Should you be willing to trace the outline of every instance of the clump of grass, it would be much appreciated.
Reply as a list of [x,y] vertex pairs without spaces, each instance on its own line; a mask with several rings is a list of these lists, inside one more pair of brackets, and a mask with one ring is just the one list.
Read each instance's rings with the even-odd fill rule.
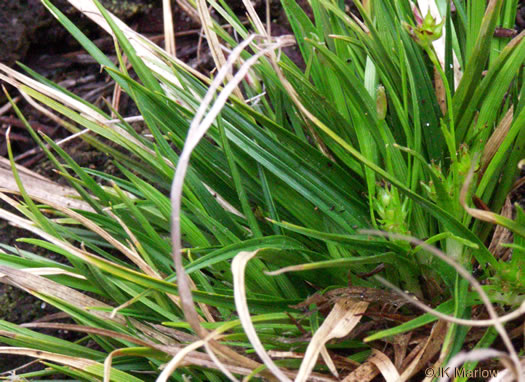
[[[472,371],[479,360],[499,356],[508,372],[524,378],[515,340],[505,330],[524,312],[524,213],[517,205],[515,220],[499,214],[512,189],[525,148],[522,63],[525,50],[524,33],[512,38],[494,38],[495,27],[512,27],[518,2],[492,0],[482,5],[476,2],[435,2],[354,1],[360,15],[347,15],[343,3],[312,0],[313,21],[294,0],[281,0],[295,36],[272,37],[249,1],[245,2],[251,27],[247,28],[223,1],[209,3],[243,41],[239,42],[211,18],[204,0],[195,5],[218,70],[214,78],[204,76],[145,39],[107,13],[97,2],[69,0],[115,37],[119,62],[116,66],[48,0],[42,2],[135,102],[147,131],[140,135],[117,110],[100,110],[25,67],[26,75],[0,65],[0,78],[19,89],[24,98],[71,131],[114,158],[120,177],[78,166],[56,142],[33,131],[13,102],[13,107],[41,147],[86,204],[74,209],[41,197],[25,187],[13,165],[19,190],[3,190],[0,197],[19,211],[19,215],[0,209],[0,217],[42,239],[19,239],[66,257],[67,266],[28,252],[19,257],[13,247],[0,252],[0,280],[23,289],[68,314],[75,324],[35,323],[23,327],[0,321],[1,353],[32,355],[42,361],[48,369],[24,377],[60,374],[83,380],[204,380],[251,378],[327,381],[337,378],[370,380],[380,373],[387,379],[408,380],[428,365],[461,365]],[[494,224],[514,232],[512,259],[504,262],[488,250]],[[85,332],[85,339],[75,344],[35,331],[43,327]],[[290,44],[297,44],[306,65],[301,69],[281,51]],[[407,304],[395,307],[387,284],[428,313]],[[518,309],[498,319],[495,306]],[[500,334],[506,349],[488,350]],[[169,52],[174,53],[175,41],[167,32]],[[86,345],[87,338],[97,342],[97,350]],[[124,56],[133,67],[134,76],[127,71]],[[408,340],[413,333],[421,334],[415,344]],[[468,336],[479,326],[490,328]],[[475,270],[482,285],[469,274]],[[473,346],[476,352],[461,353]]]

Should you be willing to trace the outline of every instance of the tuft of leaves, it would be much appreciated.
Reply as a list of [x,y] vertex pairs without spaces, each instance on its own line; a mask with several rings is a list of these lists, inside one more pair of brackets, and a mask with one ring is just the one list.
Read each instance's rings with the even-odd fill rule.
[[[64,257],[64,263],[2,245],[0,252],[0,281],[20,288],[67,314],[71,323],[19,326],[0,320],[0,353],[23,354],[41,359],[47,370],[20,375],[26,378],[59,374],[86,381],[187,380],[215,381],[259,377],[270,379],[330,381],[334,376],[408,379],[417,375],[431,361],[438,365],[469,361],[464,367],[473,371],[478,360],[496,355],[506,357],[520,371],[519,360],[506,332],[524,309],[524,213],[518,206],[515,219],[499,213],[510,197],[525,151],[523,62],[525,55],[524,33],[505,40],[494,37],[495,28],[513,26],[518,1],[454,2],[455,12],[446,2],[420,1],[418,10],[406,1],[355,1],[359,15],[349,14],[341,1],[310,0],[312,18],[293,0],[280,1],[294,36],[272,37],[250,2],[245,0],[250,27],[222,1],[196,1],[193,15],[199,15],[218,70],[214,78],[204,76],[132,30],[93,1],[68,0],[116,39],[118,63],[114,63],[48,0],[41,1],[135,103],[144,127],[140,133],[114,108],[98,108],[23,66],[24,74],[0,64],[0,79],[17,88],[29,102],[70,131],[95,147],[112,157],[119,175],[80,167],[58,143],[33,131],[14,102],[12,107],[83,204],[71,208],[25,186],[9,151],[17,189],[0,189],[0,198],[19,212],[0,209],[1,218],[32,233],[34,238],[20,240]],[[87,336],[76,344],[35,331],[41,327],[82,332]],[[427,314],[388,296],[385,285],[396,288],[410,300],[432,307]],[[462,349],[491,347],[497,338],[494,325],[508,348],[464,357]],[[490,245],[495,224],[513,232],[513,242]],[[294,43],[299,50],[305,66],[292,61],[281,49]],[[500,245],[512,247],[512,258],[507,262],[488,248]],[[497,319],[493,304],[518,310]],[[474,323],[485,310],[492,315],[482,330]],[[211,17],[207,4],[229,24],[226,28]],[[408,338],[417,331],[420,341],[414,345]],[[172,52],[175,42],[169,31],[166,36]],[[466,276],[474,271],[483,286]],[[468,280],[478,289],[470,291]]]

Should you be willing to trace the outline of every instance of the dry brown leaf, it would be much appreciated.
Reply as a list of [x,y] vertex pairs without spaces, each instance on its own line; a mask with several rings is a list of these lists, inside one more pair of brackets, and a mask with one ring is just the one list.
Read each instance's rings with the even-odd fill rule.
[[397,382],[400,380],[400,376],[398,370],[392,362],[389,357],[382,352],[376,349],[372,349],[371,355],[367,361],[373,363],[379,370],[385,379],[386,382]]
[[[497,224],[488,249],[495,257],[504,261],[507,260],[511,252],[511,248],[502,247],[501,244],[506,244],[512,242],[512,235],[511,231],[504,227]],[[501,216],[512,219],[513,212],[513,208],[510,196],[509,194],[506,199],[501,211]]]
[[380,374],[379,369],[371,361],[370,363],[368,360],[363,363],[356,369],[344,378],[341,382],[368,382],[373,380],[376,376]]
[[280,381],[291,381],[273,361],[264,348],[257,334],[251,319],[247,303],[245,284],[245,269],[249,260],[256,256],[259,250],[251,252],[241,252],[235,256],[231,265],[233,277],[235,303],[240,321],[247,336],[254,349],[266,366]]
[[337,378],[339,378],[339,374],[333,360],[332,359],[326,347],[324,345],[321,349],[320,354],[323,360],[326,364],[331,373]]
[[409,364],[403,365],[403,372],[400,378],[401,381],[406,381],[420,370],[440,351],[447,331],[448,326],[447,321],[439,320],[434,326],[429,337],[428,338],[423,347]]
[[[31,197],[38,197],[46,200],[50,200],[56,203],[70,208],[81,209],[87,211],[93,211],[89,204],[81,200],[77,192],[72,188],[63,186],[44,178],[38,174],[31,171],[22,166],[16,165],[17,169],[22,182],[26,190]],[[2,181],[2,188],[0,188],[0,192],[19,190],[12,172],[10,162],[4,158],[0,157],[0,178]]]
[[[213,20],[208,9],[206,0],[196,0],[197,10],[200,17],[209,47],[217,70],[219,70],[226,65],[226,59],[224,55],[216,32],[214,31]],[[242,100],[244,98],[240,90],[237,86],[234,91],[235,96]],[[226,82],[231,82],[233,77],[229,72],[226,78]]]
[[176,44],[174,31],[173,16],[171,1],[169,0],[163,0],[163,18],[164,26],[165,44],[165,48],[168,54],[174,57],[176,56]]
[[28,348],[14,347],[0,347],[0,354],[7,354],[14,355],[27,356],[59,363],[65,365],[81,370],[85,370],[89,367],[97,365],[98,363],[94,361],[82,358],[63,355],[44,351],[36,350]]
[[394,364],[397,369],[401,369],[406,356],[410,339],[413,333],[411,332],[395,336],[393,345],[394,349]]
[[337,302],[332,310],[319,329],[317,330],[309,344],[297,375],[295,382],[305,382],[313,369],[317,361],[319,354],[328,341],[335,338],[340,338],[349,334],[352,329],[356,326],[361,319],[369,304],[368,302],[342,298]]
[[[70,272],[60,268],[48,267],[45,267],[41,268],[29,268],[19,269],[21,270],[28,273],[40,276],[60,275],[64,275],[79,279],[81,279],[85,280],[86,278],[82,275]],[[3,276],[0,272],[0,277],[4,277]]]
[[[90,297],[71,288],[67,287],[43,277],[39,276],[20,270],[0,265],[0,272],[3,276],[0,280],[0,282],[8,284],[19,288],[31,294],[39,294],[48,295],[65,301],[74,306],[81,309],[85,309],[89,307],[100,307],[110,309],[110,306],[100,301]],[[102,319],[110,320],[110,313],[99,310],[94,310],[90,313]],[[125,325],[126,321],[124,318],[116,317],[112,321]]]
[[487,142],[484,149],[481,160],[481,164],[482,172],[484,172],[493,157],[498,150],[501,144],[505,138],[512,124],[513,119],[514,115],[514,108],[515,107],[511,106],[496,128]]

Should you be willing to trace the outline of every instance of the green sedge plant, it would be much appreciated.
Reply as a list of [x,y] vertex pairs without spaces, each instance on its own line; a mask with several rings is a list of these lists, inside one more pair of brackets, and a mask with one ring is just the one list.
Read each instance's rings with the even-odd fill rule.
[[[431,333],[427,328],[439,318],[406,304],[394,313],[408,319],[375,321],[366,314],[369,305],[385,305],[386,284],[404,290],[443,314],[468,321],[483,299],[456,267],[476,274],[491,303],[515,309],[523,303],[525,275],[524,213],[517,205],[515,220],[499,214],[514,186],[525,151],[524,66],[525,50],[524,33],[511,38],[494,37],[496,27],[513,27],[519,1],[419,1],[419,7],[408,1],[353,1],[360,14],[350,15],[342,1],[310,0],[311,17],[293,0],[280,0],[294,36],[272,37],[248,0],[248,25],[221,0],[195,1],[218,72],[211,78],[201,74],[136,33],[105,11],[96,0],[83,2],[82,11],[115,37],[118,63],[114,63],[48,0],[41,1],[134,102],[144,123],[140,131],[110,106],[101,110],[21,64],[24,74],[0,65],[0,78],[18,89],[37,108],[114,160],[116,175],[79,166],[55,141],[33,131],[16,105],[12,106],[42,149],[85,204],[74,209],[34,197],[21,181],[9,151],[19,190],[3,190],[0,197],[19,212],[0,210],[0,217],[32,233],[33,237],[19,240],[63,256],[68,262],[54,262],[38,254],[0,245],[0,272],[3,282],[17,286],[66,313],[75,323],[36,323],[20,326],[0,320],[0,352],[34,356],[47,366],[43,371],[20,375],[26,378],[65,375],[78,380],[139,381],[156,379],[218,381],[240,377],[329,381],[337,374],[351,374],[357,362],[363,364],[378,345],[390,347],[393,338],[420,329],[442,346],[417,358],[445,364],[466,347],[471,326],[454,322]],[[345,337],[353,327],[318,338],[336,314],[346,315],[358,310],[371,329],[359,337],[328,342],[328,338]],[[306,312],[296,307],[313,295],[358,290],[376,294],[378,301],[352,294],[349,305],[328,299],[329,314],[311,304]],[[488,250],[495,224],[514,233],[512,260],[504,261]],[[37,332],[44,327],[82,332],[86,336],[75,343]],[[491,348],[502,326],[486,328],[474,347]],[[293,44],[300,53],[305,65],[292,61],[282,49]],[[424,363],[405,364],[404,380],[418,374]],[[228,24],[226,29],[209,16],[208,5]],[[438,248],[453,264],[434,254],[428,245]],[[507,351],[515,362],[518,357],[509,340]],[[179,180],[180,194],[172,192],[173,177]],[[133,74],[127,71],[124,55],[132,66]],[[334,364],[329,355],[336,355],[341,362]],[[472,371],[477,362],[464,365]]]

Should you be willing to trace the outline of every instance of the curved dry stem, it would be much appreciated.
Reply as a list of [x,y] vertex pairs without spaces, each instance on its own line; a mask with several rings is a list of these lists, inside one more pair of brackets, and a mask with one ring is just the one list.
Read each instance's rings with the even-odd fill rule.
[[369,357],[367,361],[373,363],[380,371],[383,376],[387,382],[395,382],[399,381],[401,377],[396,367],[388,356],[382,352],[376,349],[372,349],[372,353],[370,357]]
[[162,372],[157,379],[156,382],[166,382],[188,354],[193,351],[203,346],[204,344],[204,340],[199,340],[187,346],[176,354],[172,359],[164,368]]
[[[183,267],[181,249],[181,234],[180,219],[182,192],[184,180],[189,164],[191,153],[206,133],[234,90],[243,79],[253,65],[264,55],[289,43],[289,40],[281,39],[268,47],[258,52],[246,61],[239,69],[235,76],[225,85],[208,114],[203,120],[204,115],[217,90],[231,70],[235,62],[240,56],[242,52],[253,40],[257,36],[251,35],[233,50],[226,63],[219,71],[202,102],[190,126],[185,144],[179,160],[173,181],[170,195],[172,210],[171,225],[172,255],[175,265],[178,286],[183,310],[187,321],[199,337],[205,338],[208,333],[200,324],[199,316],[195,308],[191,292],[189,280]],[[213,348],[218,347],[224,353],[238,362],[256,368],[259,364],[241,355],[224,346],[211,342]]]
[[123,349],[117,349],[109,353],[104,362],[104,369],[103,382],[110,382],[111,378],[110,377],[111,375],[112,361],[114,357],[119,355],[123,353]]
[[171,199],[172,213],[171,226],[172,255],[175,265],[180,296],[182,301],[182,306],[187,320],[197,334],[203,339],[207,335],[207,331],[200,326],[198,316],[194,306],[188,281],[182,264],[181,249],[181,237],[180,222],[181,202],[183,185],[189,162],[192,151],[205,134],[209,126],[203,130],[201,127],[201,121],[218,88],[231,69],[235,61],[240,55],[243,49],[252,41],[255,36],[251,36],[238,46],[231,54],[226,65],[221,68],[217,76],[210,87],[190,126],[187,138],[177,166],[171,189]]
[[446,321],[461,325],[479,327],[486,327],[495,325],[496,322],[505,323],[516,319],[525,314],[525,301],[521,304],[519,308],[508,314],[497,318],[498,319],[480,320],[470,320],[458,318],[454,316],[447,315],[429,307],[410,295],[406,293],[385,279],[379,276],[374,277],[383,284],[402,296],[408,301],[422,310]]
[[247,303],[245,284],[245,269],[249,260],[256,256],[259,250],[251,252],[241,252],[236,255],[232,262],[231,266],[233,277],[235,303],[240,321],[248,338],[254,349],[266,366],[280,381],[292,382],[279,368],[273,361],[266,351],[257,334],[251,319]]
[[210,358],[222,373],[226,376],[232,381],[234,382],[238,382],[238,379],[233,376],[233,375],[227,367],[220,361],[211,348],[209,341],[204,341],[204,346],[206,351]]
[[[514,382],[515,378],[514,380],[515,371],[513,367],[509,367],[504,370],[500,371],[495,377],[490,380],[490,382]],[[525,359],[522,359],[521,363],[523,368],[525,368]]]
[[0,372],[0,377],[1,377],[8,376],[6,377],[16,376],[16,373],[35,364],[39,362],[40,361],[36,359],[10,370],[5,371],[1,373]]
[[180,365],[183,361],[185,357],[193,351],[201,347],[205,347],[206,351],[212,360],[217,366],[219,370],[233,382],[238,382],[238,380],[228,369],[215,355],[209,344],[210,341],[218,339],[223,332],[219,330],[215,330],[202,340],[196,341],[186,347],[176,354],[172,360],[166,365],[161,375],[157,378],[156,382],[166,382],[173,373]]
[[[523,382],[522,369],[521,364],[517,353],[513,345],[507,332],[502,324],[501,319],[497,314],[488,296],[483,289],[478,281],[456,261],[436,248],[422,241],[409,236],[373,230],[361,230],[360,233],[386,237],[398,240],[404,240],[416,245],[419,245],[432,254],[451,266],[463,277],[467,280],[478,293],[486,308],[493,322],[493,325],[501,337],[508,351],[516,372],[517,380]],[[440,317],[448,321],[450,316]],[[411,298],[408,300],[413,303],[415,301]],[[376,278],[381,279],[377,275]]]

